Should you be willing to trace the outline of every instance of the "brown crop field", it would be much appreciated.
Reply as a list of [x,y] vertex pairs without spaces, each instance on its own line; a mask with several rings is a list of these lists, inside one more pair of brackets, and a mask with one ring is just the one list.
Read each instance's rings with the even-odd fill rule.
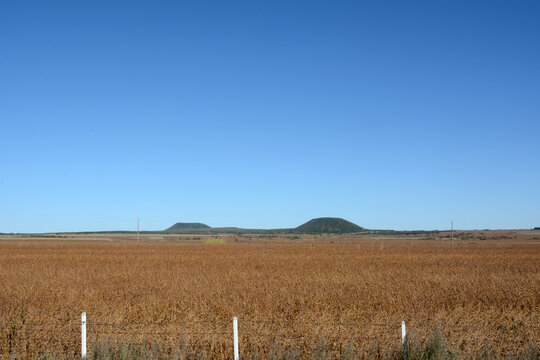
[[0,242],[0,357],[8,358],[12,354],[30,358],[45,353],[76,355],[80,353],[80,315],[83,310],[88,314],[89,352],[98,340],[108,338],[146,344],[161,344],[164,353],[180,345],[192,352],[203,352],[209,358],[227,359],[232,357],[232,317],[238,316],[241,359],[255,352],[265,358],[277,347],[295,349],[305,358],[324,340],[334,359],[349,345],[368,358],[375,348],[390,349],[400,347],[400,322],[405,320],[410,338],[420,341],[438,328],[450,349],[475,358],[489,350],[496,358],[520,354],[532,346],[540,349],[540,232],[492,232],[457,234],[453,244],[446,237],[412,236],[263,236],[204,236],[194,239],[178,236],[146,235],[141,242],[135,242],[132,235],[103,236],[104,241],[84,241],[83,236],[73,235],[63,240],[9,239]]

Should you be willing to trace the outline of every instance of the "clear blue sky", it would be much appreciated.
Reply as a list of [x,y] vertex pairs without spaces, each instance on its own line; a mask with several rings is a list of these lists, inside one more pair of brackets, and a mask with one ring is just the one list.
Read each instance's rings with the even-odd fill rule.
[[135,229],[138,215],[144,230],[162,229],[178,221],[201,221],[213,226],[294,227],[316,216],[342,217],[371,229],[448,229],[452,218],[459,229],[540,227],[540,1],[61,1],[0,1],[0,232],[38,232]]

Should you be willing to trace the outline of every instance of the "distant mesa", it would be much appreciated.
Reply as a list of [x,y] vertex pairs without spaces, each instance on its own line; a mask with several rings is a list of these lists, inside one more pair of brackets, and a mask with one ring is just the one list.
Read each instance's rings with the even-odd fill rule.
[[363,231],[365,229],[349,221],[339,218],[324,217],[310,220],[306,223],[295,228],[279,229],[246,229],[234,227],[222,227],[214,228],[202,223],[185,223],[179,222],[163,231],[167,233],[183,233],[212,234],[232,233],[237,234],[243,233],[264,234],[288,234],[292,233],[301,234],[323,234],[321,233],[335,234],[354,233]]
[[164,231],[182,231],[193,230],[210,229],[211,227],[205,224],[201,223],[182,223],[180,222],[175,224]]
[[322,218],[316,218],[309,221],[304,224],[299,226],[292,231],[296,233],[313,234],[330,233],[334,234],[351,233],[359,232],[365,229],[353,223],[348,221],[341,218],[336,218],[324,217]]

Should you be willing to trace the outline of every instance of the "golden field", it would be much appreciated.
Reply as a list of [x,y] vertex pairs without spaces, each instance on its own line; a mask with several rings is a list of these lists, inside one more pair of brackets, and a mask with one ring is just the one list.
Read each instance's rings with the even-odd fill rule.
[[438,325],[450,348],[471,356],[482,353],[488,345],[495,357],[518,353],[528,346],[540,347],[540,232],[484,232],[480,235],[457,235],[453,245],[446,237],[436,238],[417,236],[299,236],[202,236],[196,240],[180,236],[145,235],[139,243],[132,235],[104,236],[89,242],[77,234],[62,240],[0,237],[0,356],[15,353],[30,357],[45,352],[76,355],[80,350],[80,314],[87,311],[89,351],[97,340],[109,337],[136,342],[162,343],[165,349],[184,343],[189,348],[215,358],[232,358],[232,317],[238,316],[241,354],[255,348],[264,358],[275,344],[296,348],[302,354],[307,354],[323,337],[336,355],[348,344],[367,352],[376,344],[384,348],[400,346],[400,321],[405,320],[411,337],[422,339]]

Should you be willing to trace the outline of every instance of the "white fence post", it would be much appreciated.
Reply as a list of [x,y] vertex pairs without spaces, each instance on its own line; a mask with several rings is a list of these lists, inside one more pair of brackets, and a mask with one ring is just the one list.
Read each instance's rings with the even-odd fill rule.
[[86,357],[87,352],[86,341],[86,313],[82,311],[81,318],[81,355],[84,360]]
[[233,327],[234,347],[234,360],[239,360],[239,354],[238,335],[238,322],[237,317],[234,317],[233,320]]
[[405,357],[406,349],[406,328],[405,321],[402,321],[401,324],[401,333],[402,349],[402,353],[403,357]]

